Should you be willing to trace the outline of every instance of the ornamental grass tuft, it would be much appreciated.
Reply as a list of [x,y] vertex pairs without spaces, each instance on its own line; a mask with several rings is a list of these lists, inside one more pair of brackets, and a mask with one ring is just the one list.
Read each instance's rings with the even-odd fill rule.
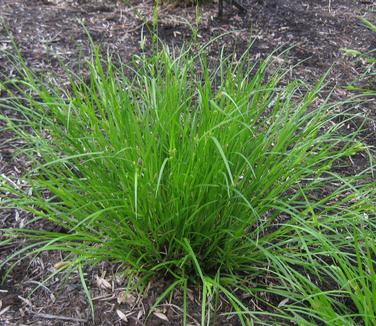
[[[273,56],[256,63],[247,52],[238,60],[222,55],[211,69],[202,49],[196,53],[187,47],[178,53],[164,47],[150,56],[136,56],[130,64],[116,63],[108,56],[104,63],[98,49],[94,49],[92,60],[87,63],[87,77],[81,77],[68,71],[69,84],[66,88],[37,76],[18,58],[19,78],[5,81],[0,86],[8,95],[0,105],[13,111],[15,118],[2,116],[9,128],[24,144],[19,153],[26,156],[33,166],[23,177],[23,188],[6,176],[0,178],[3,208],[17,208],[33,214],[34,219],[22,229],[3,229],[4,242],[20,238],[27,239],[27,245],[3,261],[2,267],[17,259],[48,250],[67,252],[67,270],[78,268],[84,281],[82,271],[85,265],[95,265],[103,261],[118,263],[138,277],[140,284],[158,278],[170,279],[170,284],[156,301],[156,305],[178,288],[186,295],[182,307],[182,323],[186,325],[189,308],[187,288],[201,288],[201,324],[209,325],[218,311],[211,311],[219,297],[227,301],[242,324],[286,324],[292,320],[301,325],[314,325],[321,322],[332,325],[349,325],[361,321],[370,326],[375,317],[375,244],[374,203],[375,189],[371,174],[372,166],[359,174],[339,173],[351,166],[351,156],[371,151],[357,139],[358,131],[342,132],[355,118],[343,108],[352,103],[332,103],[329,96],[323,97],[324,78],[311,87],[298,80],[285,83],[285,68],[270,69]],[[61,227],[61,232],[37,230],[31,225],[37,220],[47,220]],[[256,300],[263,309],[251,307],[244,298]]]

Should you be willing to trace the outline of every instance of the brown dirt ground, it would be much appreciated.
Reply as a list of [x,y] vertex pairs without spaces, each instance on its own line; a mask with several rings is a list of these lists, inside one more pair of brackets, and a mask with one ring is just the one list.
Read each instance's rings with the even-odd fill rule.
[[[328,81],[335,89],[335,96],[341,98],[351,95],[343,86],[360,77],[364,72],[366,65],[361,61],[356,61],[344,55],[341,48],[349,48],[365,51],[376,48],[376,37],[358,21],[358,15],[372,20],[376,9],[372,0],[357,1],[353,0],[264,0],[263,4],[253,1],[245,2],[248,12],[241,16],[236,9],[226,6],[224,17],[217,18],[217,4],[206,4],[201,7],[201,20],[198,33],[198,41],[203,43],[224,32],[235,31],[211,45],[207,53],[215,60],[221,47],[225,44],[225,51],[241,53],[253,39],[252,55],[256,59],[269,54],[277,47],[294,46],[287,55],[280,58],[281,62],[291,66],[303,60],[305,61],[293,70],[290,77],[313,83],[332,66]],[[147,39],[146,48],[150,48],[150,39],[146,31],[152,20],[153,3],[149,0],[143,2],[132,0],[126,3],[118,1],[80,0],[0,0],[0,78],[11,78],[16,71],[7,58],[7,53],[12,52],[11,32],[26,62],[37,71],[62,75],[61,62],[78,71],[82,63],[89,54],[89,43],[81,22],[86,26],[95,42],[117,54],[125,61],[141,51],[140,42],[143,31]],[[16,266],[7,282],[0,286],[0,325],[164,325],[179,324],[179,294],[171,301],[159,307],[159,312],[145,323],[145,316],[156,295],[163,287],[164,282],[159,280],[150,285],[144,299],[133,293],[125,297],[123,293],[125,281],[117,272],[119,266],[104,263],[95,268],[86,268],[85,274],[96,309],[95,322],[91,319],[90,310],[77,273],[72,273],[66,281],[58,274],[38,288],[42,280],[53,273],[55,264],[64,259],[59,252],[49,252],[27,260]],[[190,39],[195,21],[195,8],[162,4],[158,28],[161,39],[171,45],[178,46]],[[19,144],[11,139],[11,135],[0,120],[0,174],[13,180],[19,178],[28,167],[27,161],[13,155]],[[364,134],[365,141],[375,145],[376,133],[376,105],[371,101],[367,104],[359,104],[355,109],[360,114],[371,117]],[[30,217],[16,210],[0,212],[0,227],[21,227]],[[200,294],[192,292],[190,322],[195,326],[199,321],[198,305]],[[5,257],[23,243],[0,247],[0,260]],[[223,320],[223,325],[237,324],[232,320]],[[371,80],[367,87],[376,87]],[[2,114],[11,114],[4,109]],[[364,158],[359,158],[360,166]]]

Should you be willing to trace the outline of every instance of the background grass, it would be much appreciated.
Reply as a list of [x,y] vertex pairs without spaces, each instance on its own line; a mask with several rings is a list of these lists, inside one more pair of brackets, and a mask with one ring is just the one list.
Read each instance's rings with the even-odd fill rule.
[[[261,62],[252,62],[247,52],[238,61],[222,56],[215,69],[209,69],[203,48],[196,54],[188,48],[176,53],[163,46],[150,57],[137,56],[131,64],[113,64],[109,56],[104,64],[97,48],[88,64],[89,75],[86,79],[69,72],[70,85],[66,90],[37,76],[18,58],[20,80],[7,80],[0,86],[10,94],[0,105],[16,112],[17,118],[2,117],[14,133],[27,143],[20,152],[32,162],[33,168],[23,178],[29,189],[24,191],[2,176],[1,192],[8,195],[3,202],[5,208],[18,208],[32,213],[38,219],[51,221],[64,229],[60,234],[31,228],[4,230],[6,241],[19,237],[29,239],[28,245],[4,261],[2,266],[15,259],[47,250],[60,250],[68,253],[66,270],[78,268],[84,281],[82,267],[106,260],[123,263],[127,271],[139,276],[139,285],[156,277],[169,279],[171,283],[156,301],[155,306],[176,288],[182,288],[185,295],[182,320],[185,324],[188,308],[187,287],[202,287],[202,325],[213,322],[213,311],[219,298],[226,298],[242,323],[283,324],[293,320],[302,325],[314,325],[320,322],[332,325],[351,325],[356,321],[370,326],[375,315],[375,263],[374,214],[375,184],[372,178],[372,165],[360,174],[347,176],[335,172],[351,169],[349,157],[370,150],[356,139],[359,131],[344,134],[341,129],[355,117],[343,110],[339,115],[337,108],[351,103],[331,103],[329,97],[319,96],[324,84],[324,78],[311,88],[300,81],[283,84],[284,69],[269,71],[271,57]],[[258,301],[263,309],[254,311],[238,297],[245,294]]]

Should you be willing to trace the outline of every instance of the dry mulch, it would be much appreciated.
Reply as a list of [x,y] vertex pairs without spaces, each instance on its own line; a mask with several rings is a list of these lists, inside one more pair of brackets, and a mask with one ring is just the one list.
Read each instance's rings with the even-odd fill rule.
[[[288,53],[279,59],[282,64],[292,65],[305,60],[291,72],[291,78],[298,78],[311,83],[332,67],[328,81],[330,85],[336,87],[335,96],[342,99],[350,94],[343,86],[361,76],[366,66],[362,61],[355,62],[344,54],[341,49],[348,48],[364,51],[376,48],[376,37],[359,22],[358,15],[371,19],[376,9],[372,1],[337,0],[264,0],[263,5],[255,1],[243,2],[249,11],[244,16],[229,6],[225,6],[225,16],[217,18],[217,4],[205,4],[200,8],[201,16],[197,39],[202,44],[213,37],[229,31],[234,31],[215,42],[207,51],[214,61],[224,43],[226,52],[234,51],[240,53],[253,41],[252,55],[256,59],[271,53],[277,47],[284,48],[294,46]],[[14,53],[9,32],[13,35],[19,49],[26,62],[38,72],[48,73],[52,72],[63,77],[61,62],[78,71],[90,52],[88,38],[82,25],[85,25],[94,41],[119,56],[124,62],[143,50],[140,43],[142,36],[146,38],[146,52],[150,47],[150,37],[148,31],[152,24],[153,5],[151,1],[132,1],[127,2],[90,0],[0,0],[0,78],[11,78],[16,74],[15,67],[10,64],[6,53]],[[86,268],[85,274],[96,309],[95,321],[91,320],[91,312],[77,274],[73,273],[66,281],[58,274],[42,285],[42,281],[53,273],[64,258],[58,252],[48,252],[17,265],[6,282],[0,286],[0,325],[142,325],[155,296],[162,290],[163,282],[155,282],[148,287],[147,295],[141,299],[136,293],[124,294],[125,279],[116,271],[121,267],[105,263],[94,269]],[[195,21],[195,8],[165,4],[161,6],[158,28],[160,39],[173,46],[178,46],[190,39]],[[0,120],[0,174],[16,181],[28,167],[28,162],[14,155],[15,151],[21,144],[13,141],[10,133],[5,130],[5,126]],[[151,325],[164,325],[179,324],[179,294],[176,294],[176,300],[161,306],[146,324]],[[373,144],[376,138],[375,107],[373,103],[359,105],[355,109],[371,118],[364,135],[366,141]],[[0,227],[22,227],[29,217],[20,211],[0,211]],[[192,310],[190,321],[194,326],[199,318],[199,294],[190,294]],[[0,260],[5,257],[23,243],[19,243],[0,248]],[[226,324],[237,323],[229,319]],[[12,114],[3,110],[3,114]]]

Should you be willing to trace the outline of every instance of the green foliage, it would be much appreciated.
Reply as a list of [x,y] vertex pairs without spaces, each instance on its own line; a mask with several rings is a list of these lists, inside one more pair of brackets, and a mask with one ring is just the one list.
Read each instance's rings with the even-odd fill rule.
[[[354,83],[362,82],[370,85],[367,87],[359,87],[355,85],[348,85],[347,88],[351,90],[355,90],[360,91],[365,95],[374,96],[376,95],[376,76],[375,69],[376,59],[375,55],[376,49],[372,49],[366,52],[359,51],[354,49],[350,49],[344,48],[346,49],[342,49],[346,55],[353,57],[355,61],[360,60],[365,63],[366,69],[361,75]],[[364,26],[374,33],[376,33],[376,27],[373,23],[366,19],[362,17],[360,19]]]
[[[364,306],[375,301],[374,248],[374,185],[368,179],[371,168],[356,176],[342,176],[332,171],[335,165],[345,168],[349,157],[368,148],[355,140],[357,132],[345,135],[340,130],[354,118],[350,114],[338,113],[337,107],[344,103],[330,104],[328,99],[317,101],[323,85],[323,79],[311,88],[296,80],[282,87],[283,69],[273,74],[268,69],[271,59],[250,65],[250,56],[246,53],[236,62],[221,56],[215,70],[210,70],[202,49],[195,56],[189,48],[178,54],[164,48],[150,57],[136,57],[131,65],[114,65],[108,57],[104,66],[97,49],[89,65],[89,79],[70,74],[69,90],[64,90],[55,84],[44,84],[20,60],[22,79],[9,81],[1,86],[11,95],[0,104],[18,113],[18,119],[4,118],[10,127],[26,144],[22,151],[33,164],[33,169],[24,176],[26,191],[3,177],[0,190],[13,194],[6,198],[4,208],[14,207],[33,213],[37,219],[48,220],[64,228],[63,234],[29,228],[4,230],[6,236],[27,238],[30,244],[18,253],[24,256],[47,250],[61,250],[70,254],[71,268],[77,265],[83,280],[82,265],[98,263],[105,260],[124,263],[131,272],[140,276],[140,283],[164,275],[174,280],[157,300],[155,305],[179,286],[186,295],[188,286],[202,286],[202,324],[210,324],[211,308],[219,295],[227,299],[243,325],[255,321],[260,324],[294,320],[302,325],[314,325],[319,320],[331,325],[351,325],[355,319],[372,320],[375,310]],[[238,298],[238,292],[257,298],[265,311],[252,310]],[[343,302],[346,298],[354,301],[355,311]],[[17,257],[17,253],[4,260],[3,265]],[[186,323],[187,299],[182,306]],[[371,285],[367,291],[361,288],[365,285]],[[22,95],[13,96],[12,90]]]

